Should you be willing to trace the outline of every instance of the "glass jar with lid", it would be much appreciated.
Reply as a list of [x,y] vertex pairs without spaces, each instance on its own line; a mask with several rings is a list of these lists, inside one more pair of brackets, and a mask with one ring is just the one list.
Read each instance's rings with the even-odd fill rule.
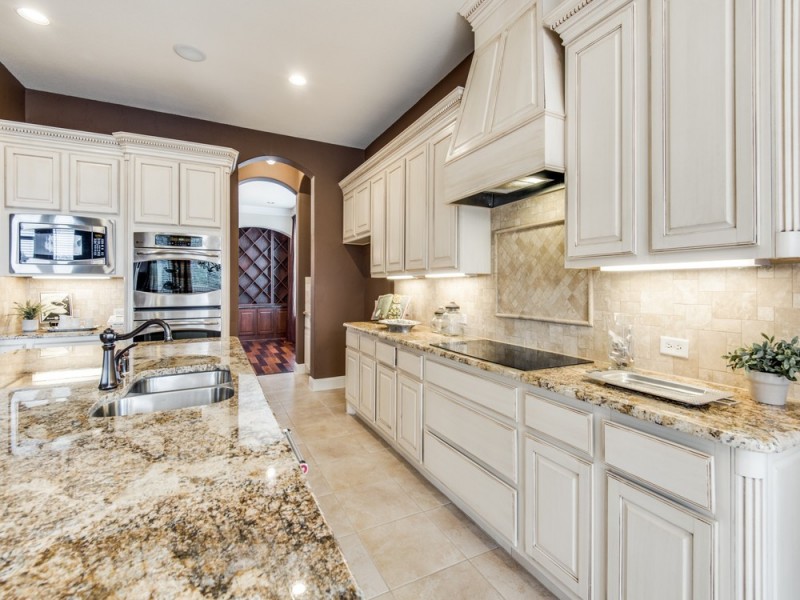
[[443,316],[442,334],[453,336],[463,335],[464,331],[465,317],[460,311],[460,308],[453,300],[445,306],[445,312]]

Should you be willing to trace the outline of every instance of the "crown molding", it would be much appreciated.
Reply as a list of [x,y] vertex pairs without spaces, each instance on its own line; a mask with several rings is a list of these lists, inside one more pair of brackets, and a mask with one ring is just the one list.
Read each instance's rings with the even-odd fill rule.
[[493,0],[469,0],[460,8],[459,13],[471,23],[480,16],[480,15]]
[[565,12],[559,13],[560,16],[549,15],[545,20],[551,30],[555,31],[570,19],[577,15],[581,11],[592,3],[594,0],[581,0]]
[[114,132],[112,136],[125,153],[135,152],[144,152],[148,153],[159,152],[189,154],[208,159],[215,159],[223,163],[228,169],[232,169],[238,156],[238,151],[230,148],[151,136],[126,132]]
[[27,137],[38,140],[45,139],[52,141],[85,144],[93,144],[107,147],[111,149],[116,149],[117,143],[113,136],[60,128],[13,121],[0,120],[0,135],[10,135]]
[[460,105],[464,90],[463,86],[458,86],[408,127],[350,174],[341,181],[339,185],[343,188],[349,185],[380,163],[386,160],[428,128],[450,115],[455,120],[456,110]]

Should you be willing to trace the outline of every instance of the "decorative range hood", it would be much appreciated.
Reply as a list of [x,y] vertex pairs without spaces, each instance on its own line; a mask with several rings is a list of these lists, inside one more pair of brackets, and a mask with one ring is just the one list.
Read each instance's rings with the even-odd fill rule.
[[444,191],[447,202],[494,207],[562,186],[564,179],[564,145],[563,50],[559,40],[542,26],[542,16],[557,0],[470,0],[459,11],[471,24],[475,33],[475,52],[444,169]]

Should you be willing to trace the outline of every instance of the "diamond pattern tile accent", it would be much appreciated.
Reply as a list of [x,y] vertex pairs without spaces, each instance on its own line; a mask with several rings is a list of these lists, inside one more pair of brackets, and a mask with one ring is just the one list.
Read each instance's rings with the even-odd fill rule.
[[573,324],[591,324],[592,275],[590,271],[564,268],[564,221],[498,230],[495,235],[495,255],[497,279],[497,316]]

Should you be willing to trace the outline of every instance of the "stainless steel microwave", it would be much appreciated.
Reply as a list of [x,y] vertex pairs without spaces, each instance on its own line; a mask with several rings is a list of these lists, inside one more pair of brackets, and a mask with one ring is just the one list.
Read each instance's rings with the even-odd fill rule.
[[48,214],[11,214],[10,219],[10,272],[17,274],[56,274],[60,275],[81,274],[109,275],[114,272],[114,224],[110,220],[95,218]]

